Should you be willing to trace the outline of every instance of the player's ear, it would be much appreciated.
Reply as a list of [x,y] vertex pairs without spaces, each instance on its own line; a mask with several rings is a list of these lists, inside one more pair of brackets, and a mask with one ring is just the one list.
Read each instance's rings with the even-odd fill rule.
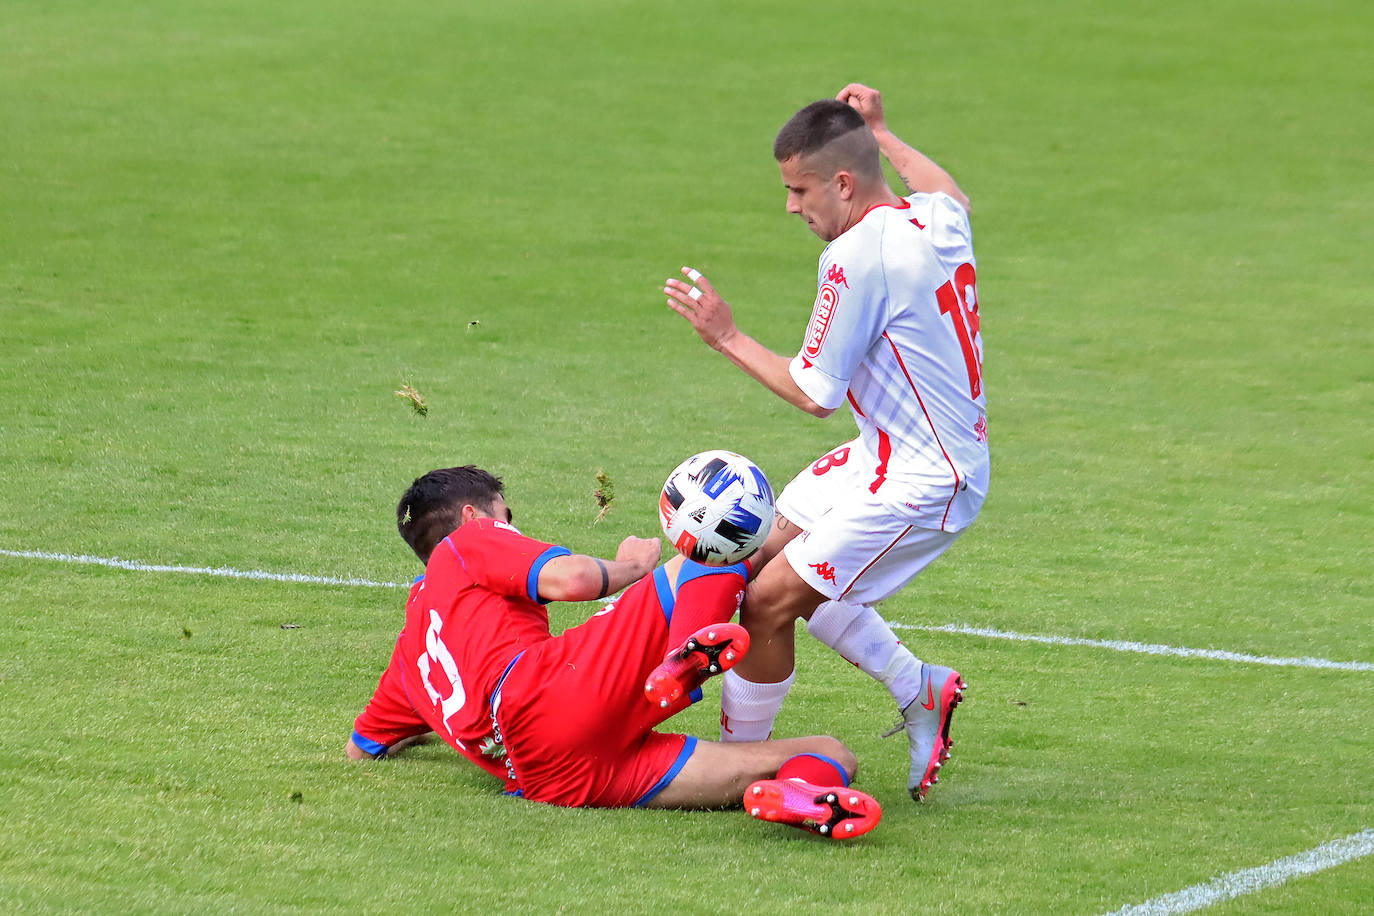
[[465,504],[460,511],[460,517],[463,524],[470,522],[475,518],[482,517],[477,508],[470,504]]
[[834,179],[837,183],[837,188],[841,199],[847,201],[852,198],[856,189],[856,184],[854,176],[851,172],[845,170],[841,170],[836,172]]

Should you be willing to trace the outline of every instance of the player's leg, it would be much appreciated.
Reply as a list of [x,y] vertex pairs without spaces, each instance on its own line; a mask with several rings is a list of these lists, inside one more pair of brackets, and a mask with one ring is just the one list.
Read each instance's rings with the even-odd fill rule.
[[859,505],[851,512],[833,512],[824,527],[806,542],[790,545],[786,557],[796,570],[808,570],[820,555],[834,557],[841,595],[820,605],[808,620],[808,631],[888,689],[902,715],[900,724],[907,735],[911,762],[908,790],[917,801],[924,797],[950,753],[949,722],[966,686],[960,674],[952,668],[922,662],[906,648],[872,605],[896,593],[953,544],[959,534],[911,527],[899,519],[884,518],[880,507]]
[[767,739],[793,681],[795,660],[795,620],[808,618],[825,597],[801,579],[789,565],[785,557],[780,555],[768,564],[748,589],[740,618],[750,637],[750,652],[722,681],[721,741],[757,741]]
[[764,550],[768,552],[767,563],[749,587],[739,620],[750,633],[751,652],[735,671],[726,675],[722,683],[722,715],[720,736],[722,741],[762,741],[771,735],[773,723],[793,683],[795,658],[795,620],[806,619],[828,597],[798,576],[783,554],[796,543],[796,538],[823,518],[850,472],[843,461],[836,465],[834,455],[849,453],[843,445],[797,475],[778,496],[778,514]]
[[710,809],[740,804],[749,785],[757,781],[774,777],[786,761],[796,756],[806,754],[818,755],[835,762],[845,781],[852,779],[857,769],[857,759],[843,743],[829,736],[812,736],[764,741],[737,743],[720,743],[701,740],[679,772],[667,786],[647,803],[645,807]]
[[792,480],[779,499],[779,510],[797,516],[808,536],[791,540],[751,586],[741,616],[753,642],[750,655],[724,682],[722,690],[722,740],[755,740],[766,737],[790,687],[794,652],[794,620],[808,620],[808,631],[885,686],[902,712],[912,763],[909,791],[919,800],[929,788],[950,751],[949,720],[965,686],[957,671],[917,660],[871,606],[897,592],[953,543],[958,534],[917,528],[891,512],[862,487],[855,493],[848,469],[822,461]]
[[647,677],[644,687],[646,698],[663,712],[652,724],[656,725],[700,698],[700,689],[706,680],[731,669],[748,652],[749,640],[747,631],[740,625],[722,621],[704,625],[689,633]]
[[755,818],[796,826],[821,835],[839,839],[859,836],[871,830],[881,818],[881,808],[871,796],[848,787],[858,765],[853,755],[841,742],[826,735],[773,741],[725,744],[699,741],[690,758],[669,784],[643,806],[663,808],[716,808],[744,803],[746,810]]

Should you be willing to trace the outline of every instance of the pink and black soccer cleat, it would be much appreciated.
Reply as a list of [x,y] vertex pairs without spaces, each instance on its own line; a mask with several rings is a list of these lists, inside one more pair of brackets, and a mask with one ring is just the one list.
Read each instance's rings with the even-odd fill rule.
[[729,622],[704,627],[691,635],[678,650],[671,653],[650,675],[645,684],[645,692],[648,699],[663,708],[667,708],[683,696],[698,688],[709,678],[732,668],[748,652],[749,636],[744,627]]
[[858,837],[872,830],[881,821],[881,809],[877,801],[867,794],[850,788],[817,786],[798,779],[771,779],[754,782],[746,789],[743,804],[750,815],[760,820],[786,824],[829,838],[840,840]]
[[902,711],[902,719],[893,731],[905,729],[909,742],[911,762],[908,790],[913,800],[922,801],[933,784],[938,781],[938,773],[949,756],[953,743],[949,736],[950,722],[967,686],[958,672],[948,667],[923,664],[920,690],[914,701]]

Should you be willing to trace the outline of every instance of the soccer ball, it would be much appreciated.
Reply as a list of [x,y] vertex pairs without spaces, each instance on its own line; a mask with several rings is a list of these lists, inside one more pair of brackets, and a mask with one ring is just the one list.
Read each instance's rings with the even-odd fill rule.
[[665,536],[676,549],[691,560],[710,566],[727,566],[747,558],[761,546],[769,534],[774,513],[774,500],[771,488],[762,471],[747,458],[726,450],[711,450],[693,456],[682,463],[667,478],[660,496],[660,520]]

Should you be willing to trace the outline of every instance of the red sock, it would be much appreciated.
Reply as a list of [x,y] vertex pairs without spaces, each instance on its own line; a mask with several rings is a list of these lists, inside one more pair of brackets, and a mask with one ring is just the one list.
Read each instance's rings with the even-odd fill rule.
[[703,627],[731,621],[738,607],[738,597],[744,586],[742,579],[742,567],[706,567],[688,560],[683,565],[677,581],[677,593],[673,596],[669,625],[668,643],[665,653],[679,647],[688,637]]
[[782,779],[798,778],[813,785],[822,786],[849,786],[849,780],[845,770],[837,761],[819,754],[805,753],[791,757],[782,764],[777,773],[777,778]]

